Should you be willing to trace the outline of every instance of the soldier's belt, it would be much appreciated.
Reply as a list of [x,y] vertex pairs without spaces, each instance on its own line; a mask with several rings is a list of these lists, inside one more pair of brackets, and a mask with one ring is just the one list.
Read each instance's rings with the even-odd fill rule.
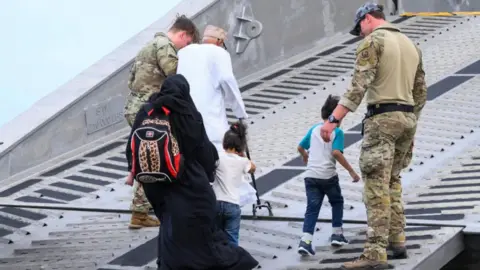
[[367,112],[364,118],[368,118],[379,114],[390,112],[394,112],[398,111],[403,112],[409,112],[413,113],[414,109],[414,106],[410,105],[401,104],[395,103],[385,103],[383,104],[368,105],[367,108]]
[[136,97],[142,99],[148,99],[148,97],[149,97],[151,93],[145,92],[143,92],[131,91],[130,94],[132,97]]
[[398,111],[403,112],[409,112],[413,113],[414,109],[414,106],[402,104],[394,103],[383,103],[385,104],[380,104],[368,105],[367,108],[367,113],[365,114],[365,118],[363,119],[362,124],[361,134],[363,137],[364,133],[364,124],[365,120],[376,115],[389,112],[394,112]]

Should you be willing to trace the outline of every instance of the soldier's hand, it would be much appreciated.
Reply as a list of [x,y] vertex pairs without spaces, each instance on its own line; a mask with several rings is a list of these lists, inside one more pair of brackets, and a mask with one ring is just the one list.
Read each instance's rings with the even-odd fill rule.
[[351,178],[352,176],[353,182],[358,182],[360,180],[360,176],[354,171],[350,172],[350,174]]
[[336,127],[337,125],[333,123],[332,123],[327,122],[323,124],[321,128],[320,134],[322,138],[325,142],[329,142],[331,140],[331,136],[332,132]]
[[130,172],[126,179],[125,184],[131,186],[132,186],[134,181],[133,178],[134,180],[133,174],[134,173]]

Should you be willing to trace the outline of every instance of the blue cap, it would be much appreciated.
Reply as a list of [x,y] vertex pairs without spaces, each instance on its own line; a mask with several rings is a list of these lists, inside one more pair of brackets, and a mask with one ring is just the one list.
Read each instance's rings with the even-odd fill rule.
[[365,15],[371,12],[376,11],[383,11],[383,6],[380,6],[374,3],[372,3],[368,2],[360,7],[357,11],[355,17],[354,23],[354,27],[350,32],[350,34],[357,36],[359,36],[361,31],[360,24],[360,23],[365,17]]

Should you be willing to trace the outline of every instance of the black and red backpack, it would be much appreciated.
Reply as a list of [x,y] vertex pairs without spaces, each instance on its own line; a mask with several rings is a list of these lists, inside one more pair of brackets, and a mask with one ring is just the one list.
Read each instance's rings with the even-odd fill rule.
[[143,120],[139,127],[133,131],[131,140],[132,162],[133,173],[136,180],[142,183],[165,182],[169,183],[178,182],[183,170],[184,164],[184,160],[175,137],[172,135],[169,118],[170,112],[167,108],[163,107],[161,112],[155,111],[150,104],[146,104],[143,109],[146,111],[148,116]]

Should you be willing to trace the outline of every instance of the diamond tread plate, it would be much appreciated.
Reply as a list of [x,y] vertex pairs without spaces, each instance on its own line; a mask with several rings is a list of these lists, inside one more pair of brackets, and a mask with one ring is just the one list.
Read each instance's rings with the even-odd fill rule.
[[[409,221],[445,221],[461,224],[477,220],[480,215],[478,194],[480,183],[480,148],[477,136],[480,117],[478,91],[479,77],[474,74],[448,76],[460,70],[479,58],[480,31],[478,18],[451,17],[434,20],[430,18],[412,18],[401,23],[400,27],[416,40],[423,51],[424,63],[431,95],[419,122],[413,161],[403,174],[406,213]],[[259,74],[254,86],[241,93],[251,114],[249,131],[251,154],[258,167],[259,192],[273,204],[275,216],[303,217],[305,198],[302,174],[306,167],[291,160],[297,156],[295,147],[308,129],[319,120],[321,103],[328,94],[342,94],[348,85],[354,59],[355,43],[347,43],[352,37],[339,35],[336,39],[340,43],[330,54],[324,45],[294,57],[284,71],[273,74]],[[130,215],[94,214],[26,209],[22,212],[10,208],[0,209],[0,231],[5,241],[13,240],[1,250],[0,269],[144,269],[155,266],[154,260],[145,261],[142,266],[107,265],[110,261],[145,244],[157,234],[157,229],[127,230]],[[125,172],[124,146],[127,129],[105,138],[102,145],[42,170],[28,179],[40,179],[20,189],[14,187],[23,181],[5,180],[6,185],[2,190],[11,200],[48,200],[62,204],[111,206],[121,209],[128,209],[132,189],[122,185]],[[319,255],[302,261],[295,252],[301,232],[301,223],[289,222],[245,221],[241,225],[240,243],[260,261],[263,269],[338,269],[343,262],[361,254],[365,225],[345,225],[346,235],[352,243],[336,251],[329,247],[330,225],[319,223],[314,242]],[[460,231],[456,228],[430,226],[418,228],[408,227],[409,259],[389,261],[397,269],[412,269]],[[362,200],[362,183],[351,183],[346,172],[339,168],[342,190],[345,200],[344,219],[365,220],[365,210]],[[347,138],[352,140],[345,152],[346,159],[357,169],[360,144],[358,125],[363,117],[364,103],[358,110],[347,117],[342,124]],[[319,218],[330,218],[330,205],[325,201]],[[446,76],[453,89],[444,93],[447,88],[438,85]],[[243,209],[243,214],[250,214],[252,209],[248,206]]]

